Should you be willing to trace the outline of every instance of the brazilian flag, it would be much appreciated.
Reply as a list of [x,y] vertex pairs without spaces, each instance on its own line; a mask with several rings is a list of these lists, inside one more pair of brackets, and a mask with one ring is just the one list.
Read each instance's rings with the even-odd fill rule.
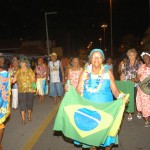
[[118,89],[122,91],[121,92],[125,93],[129,93],[130,94],[129,101],[129,102],[125,110],[126,112],[130,113],[134,113],[134,108],[135,110],[134,105],[135,107],[134,96],[134,83],[130,81],[120,81],[116,80],[115,82]]
[[119,130],[122,119],[123,114],[125,107],[124,101],[121,99],[116,100],[112,102],[102,103],[94,103],[80,96],[75,89],[74,89],[71,85],[69,89],[66,93],[62,101],[56,117],[54,127],[53,129],[57,131],[62,131],[65,136],[79,142],[89,145],[95,146],[99,146],[100,144],[104,144],[107,137],[110,136],[115,137],[117,134]]

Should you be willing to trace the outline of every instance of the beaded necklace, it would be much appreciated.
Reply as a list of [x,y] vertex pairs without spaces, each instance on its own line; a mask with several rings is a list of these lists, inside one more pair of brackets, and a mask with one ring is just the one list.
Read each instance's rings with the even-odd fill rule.
[[[101,87],[104,80],[103,78],[104,74],[104,68],[102,64],[100,71],[99,69],[99,72],[96,78],[96,85],[98,85],[93,88],[92,88],[91,84],[92,86],[92,81],[90,80],[92,76],[92,72],[89,72],[86,68],[85,72],[85,76],[83,77],[84,79],[82,80],[86,82],[84,83],[83,81],[83,84],[85,84],[85,87],[86,91],[90,93],[94,93],[100,90]],[[83,94],[83,89],[82,91],[82,96]]]

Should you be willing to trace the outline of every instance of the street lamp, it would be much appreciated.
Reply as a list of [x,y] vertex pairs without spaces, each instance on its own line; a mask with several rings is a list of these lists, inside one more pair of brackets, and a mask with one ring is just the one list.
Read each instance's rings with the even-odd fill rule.
[[104,32],[104,50],[105,48],[105,30],[107,26],[108,25],[104,24],[100,26],[103,28]]
[[49,57],[50,52],[49,41],[48,29],[47,16],[48,15],[57,14],[57,12],[45,12],[45,20],[46,30],[47,44],[47,52]]

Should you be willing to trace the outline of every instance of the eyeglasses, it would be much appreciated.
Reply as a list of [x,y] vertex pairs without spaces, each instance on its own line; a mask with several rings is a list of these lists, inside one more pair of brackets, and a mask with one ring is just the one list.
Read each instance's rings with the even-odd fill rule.
[[95,56],[90,58],[94,59],[99,59],[103,57],[101,56]]
[[17,59],[13,59],[12,61],[19,61]]
[[13,59],[12,61],[19,61],[17,59]]

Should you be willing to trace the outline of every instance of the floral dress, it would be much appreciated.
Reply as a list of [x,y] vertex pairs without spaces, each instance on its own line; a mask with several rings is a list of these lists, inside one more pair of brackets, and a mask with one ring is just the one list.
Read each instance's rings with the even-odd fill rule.
[[[139,68],[142,64],[142,62],[136,60],[134,64],[134,65],[131,66],[129,60],[125,63],[123,70],[122,68],[122,73],[124,74],[125,78],[124,80],[127,81],[133,82],[129,80],[134,79],[135,79],[137,74],[137,72]],[[134,113],[135,108],[134,110],[135,105],[136,91],[138,84],[139,83],[134,83],[134,92],[135,90],[134,94],[134,98],[132,100],[131,98],[128,104],[128,107],[126,108],[126,112],[130,113]]]
[[47,69],[46,65],[44,65],[38,66],[40,65],[36,66],[35,71],[36,77],[37,81],[36,79],[37,90],[37,94],[42,95],[48,94],[48,85],[46,83],[46,79]]
[[130,66],[130,62],[128,60],[127,62],[124,66],[124,69],[123,67],[122,71],[125,76],[125,79],[123,80],[131,80],[131,79],[136,77],[137,72],[142,63],[142,62],[136,60],[134,64],[135,65]]
[[[142,91],[139,86],[138,88],[136,100],[137,110],[140,112],[142,112],[143,117],[149,117],[150,115],[150,95],[148,95],[143,92]],[[148,66],[147,68],[145,64],[141,66],[138,71],[138,75],[140,75],[140,81],[142,82],[146,77],[150,76],[150,69]]]
[[70,82],[73,87],[76,88],[78,83],[78,80],[81,74],[82,70],[83,69],[81,69],[74,71],[75,70],[71,70],[70,73]]

